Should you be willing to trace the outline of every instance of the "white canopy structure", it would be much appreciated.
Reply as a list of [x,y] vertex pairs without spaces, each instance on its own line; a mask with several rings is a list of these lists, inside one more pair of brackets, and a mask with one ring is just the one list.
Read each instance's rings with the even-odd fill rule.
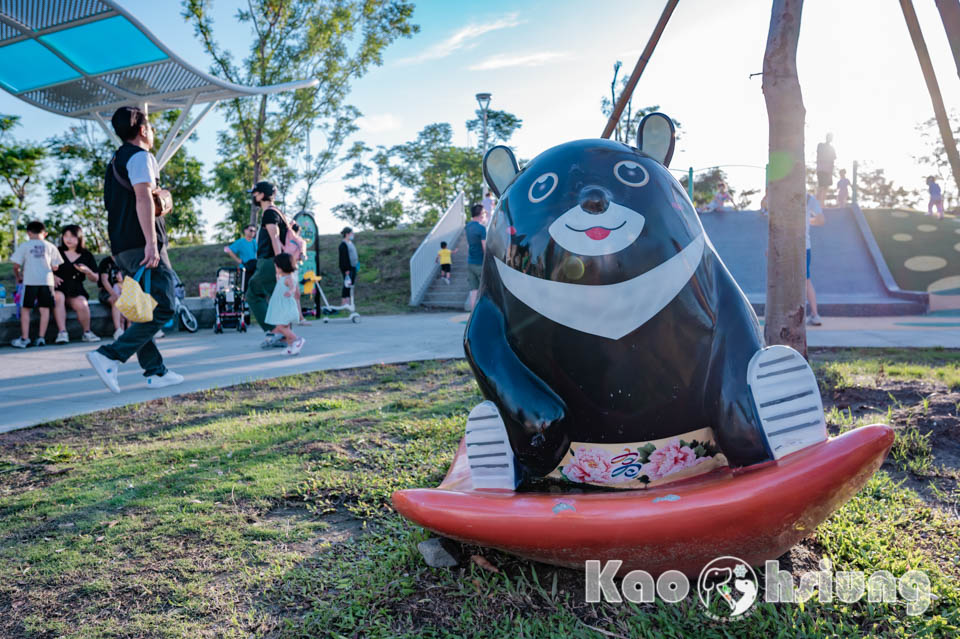
[[[314,79],[261,87],[245,87],[221,80],[192,66],[176,55],[131,14],[111,0],[0,0],[0,87],[29,103],[56,114],[97,121],[111,139],[117,138],[106,122],[119,105],[136,105],[146,110],[182,109],[181,114],[156,155],[162,168],[192,133],[201,121],[220,100],[273,93],[316,86],[318,81]],[[196,105],[206,105],[188,124],[190,112]]]

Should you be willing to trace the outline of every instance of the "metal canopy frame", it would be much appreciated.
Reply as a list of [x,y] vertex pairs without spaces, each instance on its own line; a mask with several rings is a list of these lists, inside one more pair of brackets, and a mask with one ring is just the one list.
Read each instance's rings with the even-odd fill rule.
[[[47,84],[19,89],[0,81],[0,87],[28,103],[59,115],[95,121],[112,140],[120,142],[106,121],[119,106],[138,105],[147,112],[180,109],[180,114],[158,152],[158,163],[162,169],[217,103],[226,99],[269,94],[318,86],[319,80],[312,79],[259,87],[248,87],[221,80],[192,66],[170,50],[135,17],[112,0],[0,0],[0,54],[10,45],[27,42],[37,43],[69,68],[74,76]],[[119,17],[129,23],[163,55],[147,61],[140,60],[124,65],[122,59],[113,68],[92,70],[57,47],[55,34],[79,27],[99,23]],[[191,121],[190,111],[198,105],[206,105]],[[115,20],[116,26],[126,28],[126,24]],[[23,66],[30,65],[30,60],[23,59]]]

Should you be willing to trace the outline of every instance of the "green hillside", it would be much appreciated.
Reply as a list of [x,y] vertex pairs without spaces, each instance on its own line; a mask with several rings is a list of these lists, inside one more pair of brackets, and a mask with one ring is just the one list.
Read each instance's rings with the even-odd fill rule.
[[960,289],[960,218],[947,214],[942,221],[933,216],[925,216],[923,212],[897,209],[864,209],[863,212],[896,282],[902,289],[912,291],[945,290]]
[[[359,312],[369,314],[403,313],[413,310],[409,305],[409,260],[427,232],[423,229],[357,232],[355,238],[360,264],[356,300]],[[214,282],[218,267],[234,264],[223,252],[224,243],[170,248],[169,253],[172,264],[185,285],[188,296],[198,296],[200,282]],[[321,260],[320,273],[327,275],[321,285],[331,303],[339,303],[340,276],[337,264],[339,235],[321,235],[318,241]],[[11,263],[0,263],[0,283],[7,288],[8,303],[12,303],[12,297],[15,286]],[[87,281],[86,285],[91,298],[96,299],[96,285]]]

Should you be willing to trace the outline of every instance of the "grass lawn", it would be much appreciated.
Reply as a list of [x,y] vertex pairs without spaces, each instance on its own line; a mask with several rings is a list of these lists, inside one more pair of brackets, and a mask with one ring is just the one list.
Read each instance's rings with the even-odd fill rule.
[[[409,280],[409,260],[427,233],[427,229],[406,229],[401,230],[357,232],[355,239],[360,265],[358,273],[357,304],[360,312],[367,314],[405,313],[420,309],[409,306],[410,285]],[[169,251],[171,262],[185,286],[187,296],[198,296],[200,282],[215,282],[217,268],[236,264],[223,253],[224,244],[172,247]],[[321,284],[330,302],[338,305],[341,286],[337,249],[341,240],[340,235],[321,235],[318,239],[320,259],[320,273],[327,275]],[[11,262],[0,263],[0,283],[7,288],[8,301],[11,305],[15,284]],[[85,282],[91,299],[96,299],[96,284]]]
[[927,291],[932,284],[939,282],[938,288],[943,292],[960,293],[960,256],[960,218],[948,214],[942,221],[933,216],[925,216],[923,212],[897,209],[864,209],[864,214],[887,264],[900,289],[912,291]]
[[[464,547],[459,568],[427,568],[415,546],[429,535],[392,512],[388,498],[395,489],[438,484],[454,454],[469,409],[480,397],[466,361],[435,361],[294,376],[161,400],[0,435],[0,636],[5,638],[50,637],[590,637],[956,637],[960,631],[960,530],[955,510],[960,494],[960,353],[942,351],[821,350],[812,352],[833,433],[864,423],[888,419],[899,435],[892,456],[859,494],[781,559],[781,566],[797,578],[827,556],[838,570],[890,571],[897,577],[912,568],[927,572],[935,598],[923,615],[906,616],[903,603],[758,604],[750,617],[731,624],[710,623],[693,597],[678,604],[586,604],[582,573],[524,561],[487,549]],[[500,571],[495,574],[468,559],[479,554]]]

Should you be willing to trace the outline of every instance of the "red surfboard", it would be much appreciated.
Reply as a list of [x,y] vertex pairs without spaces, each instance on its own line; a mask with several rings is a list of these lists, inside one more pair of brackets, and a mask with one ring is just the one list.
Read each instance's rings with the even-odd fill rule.
[[583,570],[585,560],[623,560],[620,574],[640,568],[655,576],[672,569],[695,577],[710,560],[729,554],[756,566],[782,555],[859,491],[882,463],[894,440],[893,430],[884,424],[862,427],[788,455],[774,462],[735,473],[725,468],[684,481],[649,489],[598,493],[529,493],[472,488],[464,443],[460,447],[444,481],[436,489],[411,489],[394,492],[393,505],[404,517],[440,535],[466,543],[496,548],[523,558]]

